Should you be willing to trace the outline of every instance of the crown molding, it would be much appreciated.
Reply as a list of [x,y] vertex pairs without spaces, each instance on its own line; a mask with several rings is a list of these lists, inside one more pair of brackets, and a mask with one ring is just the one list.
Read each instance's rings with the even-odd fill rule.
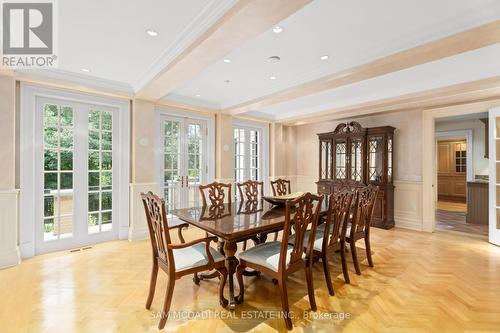
[[188,47],[204,32],[208,29],[234,5],[239,1],[237,0],[210,0],[202,10],[183,30],[178,36],[160,55],[153,63],[150,67],[136,82],[132,84],[133,90],[137,92],[153,79],[171,62],[182,52]]
[[88,92],[96,92],[100,94],[113,95],[124,98],[133,98],[134,92],[132,88],[129,84],[81,74],[75,73],[68,71],[56,69],[47,70],[39,69],[32,69],[28,70],[18,70],[14,71],[14,78],[19,81],[52,86]]

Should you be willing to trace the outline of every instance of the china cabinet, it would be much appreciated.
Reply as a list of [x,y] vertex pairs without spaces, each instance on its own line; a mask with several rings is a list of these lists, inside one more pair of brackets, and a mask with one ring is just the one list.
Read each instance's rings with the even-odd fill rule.
[[389,229],[394,226],[394,209],[393,160],[394,134],[395,128],[390,126],[364,128],[358,123],[353,121],[346,123],[341,123],[331,132],[318,134],[319,142],[319,179],[317,183],[318,194],[330,194],[339,189],[346,186],[352,188],[359,186],[371,184],[378,186],[379,190],[375,205],[372,222],[373,226]]

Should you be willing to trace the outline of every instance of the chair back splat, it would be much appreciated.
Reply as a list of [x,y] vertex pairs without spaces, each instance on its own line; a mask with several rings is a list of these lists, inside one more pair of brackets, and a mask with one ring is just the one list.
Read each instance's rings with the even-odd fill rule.
[[172,250],[167,249],[171,242],[167,221],[164,200],[154,194],[151,191],[146,194],[142,193],[141,196],[145,210],[153,253],[153,262],[158,258],[170,267],[172,266],[173,260]]
[[323,249],[334,245],[345,238],[348,217],[353,199],[355,195],[351,190],[345,189],[341,191],[331,195],[329,199],[328,213],[325,225],[323,241]]
[[255,181],[251,180],[247,180],[247,181],[239,183],[237,183],[240,199],[242,201],[246,200],[247,201],[258,201],[263,195],[263,182]]
[[285,224],[283,232],[283,238],[281,244],[281,248],[279,268],[283,272],[286,268],[286,257],[288,249],[288,240],[292,227],[295,234],[292,251],[290,253],[290,260],[288,263],[288,268],[303,262],[302,256],[305,246],[308,260],[312,260],[312,253],[313,249],[314,237],[309,237],[309,244],[304,244],[304,235],[310,224],[310,230],[311,234],[315,233],[321,207],[323,196],[318,196],[310,193],[306,193],[300,197],[293,200],[287,200],[286,205]]
[[231,189],[232,185],[223,183],[216,182],[212,182],[212,183],[204,185],[200,185],[199,188],[201,194],[203,206],[207,206],[207,196],[210,201],[210,206],[223,206],[225,202],[230,203],[232,202],[231,195]]
[[291,184],[290,180],[282,179],[278,179],[274,181],[270,181],[274,197],[275,196],[280,196],[288,194],[291,194]]
[[354,216],[352,222],[351,235],[358,233],[365,232],[369,232],[374,206],[375,201],[378,191],[378,187],[370,185],[369,186],[358,188],[356,198],[356,207]]

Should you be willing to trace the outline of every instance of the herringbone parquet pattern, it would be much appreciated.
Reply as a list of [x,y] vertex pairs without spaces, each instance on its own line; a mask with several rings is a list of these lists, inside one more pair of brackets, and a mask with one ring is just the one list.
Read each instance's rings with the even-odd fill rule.
[[[440,232],[432,234],[396,229],[388,231],[373,229],[372,244],[375,268],[368,268],[363,256],[362,275],[357,277],[349,262],[351,284],[347,286],[343,281],[338,258],[333,261],[335,296],[328,295],[320,264],[316,265],[314,273],[315,289],[319,312],[325,317],[312,319],[303,315],[309,308],[304,276],[301,271],[291,277],[288,287],[295,331],[318,332],[427,332],[500,331],[500,248],[478,239]],[[41,256],[25,261],[20,266],[0,271],[0,333],[29,332],[157,332],[158,319],[153,314],[161,307],[167,277],[160,275],[157,291],[151,312],[144,308],[148,287],[150,263],[150,244],[146,241],[135,242],[118,241],[97,245],[92,249],[74,253],[64,252]],[[216,280],[202,282],[198,288],[188,277],[177,281],[171,309],[175,311],[191,311],[184,315],[212,316],[208,318],[181,319],[170,318],[165,329],[169,332],[254,332],[284,331],[283,319],[268,317],[281,309],[277,288],[265,277],[245,277],[246,293],[245,303],[238,307],[233,317],[218,305]],[[252,310],[267,310],[268,319],[254,314]],[[190,230],[187,238],[194,238],[198,232]],[[341,319],[340,312],[349,315],[348,319]]]

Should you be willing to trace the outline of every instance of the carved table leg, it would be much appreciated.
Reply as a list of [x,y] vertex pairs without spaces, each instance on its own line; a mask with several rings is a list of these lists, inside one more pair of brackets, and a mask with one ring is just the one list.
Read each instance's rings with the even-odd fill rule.
[[[237,246],[236,242],[232,241],[226,241],[224,245],[224,251],[226,256],[225,261],[226,268],[228,272],[229,292],[229,307],[231,310],[235,309],[236,305],[234,289],[234,282],[233,277],[235,273],[237,266],[239,262],[235,255],[237,250]],[[240,284],[239,288],[244,288]]]

